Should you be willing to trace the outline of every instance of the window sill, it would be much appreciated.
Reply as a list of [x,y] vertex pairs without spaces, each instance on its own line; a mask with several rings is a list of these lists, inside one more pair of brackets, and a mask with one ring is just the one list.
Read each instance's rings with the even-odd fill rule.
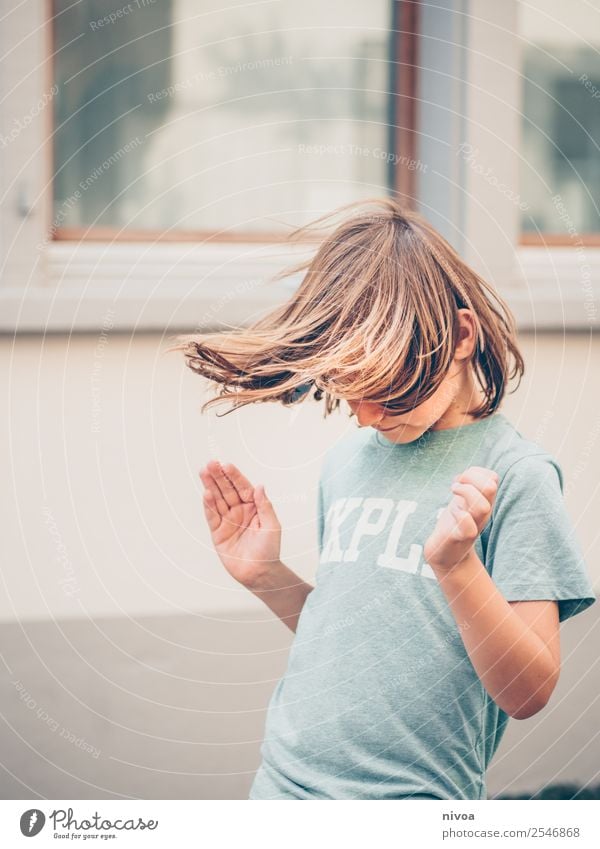
[[600,248],[544,247],[521,247],[517,248],[515,256],[516,262],[515,285],[504,294],[515,315],[519,329],[531,330],[564,330],[589,331],[597,326],[600,312]]
[[[4,286],[0,291],[0,332],[98,332],[108,327],[114,331],[188,332],[249,323],[268,310],[288,299],[300,280],[296,276],[277,283],[269,280],[286,265],[291,265],[306,255],[307,246],[240,244],[203,245],[180,243],[162,245],[139,243],[119,244],[54,242],[46,247],[42,260],[44,271],[43,284],[21,288]],[[517,271],[513,283],[503,291],[521,330],[589,330],[597,325],[600,300],[600,249],[518,247],[515,255]]]
[[158,244],[136,243],[88,243],[52,242],[44,248],[42,285],[0,288],[0,332],[97,332],[109,326],[114,331],[191,331],[248,323],[258,318],[260,313],[286,300],[299,281],[293,277],[276,282],[270,280],[278,271],[302,259],[300,251],[289,246],[244,243],[205,245],[182,243]]

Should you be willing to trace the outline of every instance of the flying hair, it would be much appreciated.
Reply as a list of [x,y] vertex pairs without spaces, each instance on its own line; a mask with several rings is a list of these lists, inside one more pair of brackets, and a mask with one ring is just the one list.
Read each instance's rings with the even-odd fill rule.
[[202,411],[216,404],[230,403],[229,412],[247,404],[263,402],[300,403],[310,396],[323,404],[325,417],[340,405],[341,400],[370,401],[383,405],[388,415],[407,413],[433,395],[450,370],[458,336],[458,310],[470,309],[476,329],[476,341],[471,364],[484,399],[470,414],[481,419],[497,410],[512,379],[521,378],[525,367],[517,344],[514,319],[505,301],[460,256],[423,216],[405,208],[395,199],[384,197],[351,204],[295,230],[289,241],[315,241],[316,251],[310,259],[280,273],[275,280],[303,272],[301,283],[289,299],[248,327],[178,336],[170,351],[182,351],[188,367],[211,382],[217,393],[202,405]]

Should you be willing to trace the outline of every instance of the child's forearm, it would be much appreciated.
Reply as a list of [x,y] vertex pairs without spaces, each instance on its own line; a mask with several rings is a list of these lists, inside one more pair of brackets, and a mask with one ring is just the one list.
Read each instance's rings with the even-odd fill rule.
[[282,622],[295,632],[301,611],[309,593],[313,590],[313,586],[303,581],[300,577],[281,562],[277,562],[267,573],[262,575],[253,582],[244,584],[249,590],[259,598],[280,618]]
[[439,582],[461,631],[461,636],[475,670],[487,691],[499,707],[511,716],[519,719],[529,717],[543,708],[547,702],[558,678],[559,670],[548,648],[536,633],[528,627],[499,591],[474,550],[456,568],[444,573],[436,572]]

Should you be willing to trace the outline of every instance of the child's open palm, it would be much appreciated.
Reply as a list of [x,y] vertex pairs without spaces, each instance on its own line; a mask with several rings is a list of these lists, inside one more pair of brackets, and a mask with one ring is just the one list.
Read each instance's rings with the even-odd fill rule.
[[215,548],[223,564],[229,573],[242,584],[249,586],[261,575],[267,571],[280,560],[281,526],[271,503],[262,486],[254,487],[240,471],[231,463],[223,465],[213,459],[199,473],[205,488],[203,499],[205,514]]
[[491,516],[497,490],[498,474],[492,470],[474,465],[455,477],[452,487],[453,497],[447,506],[440,514],[433,532],[425,544],[424,555],[427,562],[434,567],[437,566],[443,569],[450,569],[466,557]]

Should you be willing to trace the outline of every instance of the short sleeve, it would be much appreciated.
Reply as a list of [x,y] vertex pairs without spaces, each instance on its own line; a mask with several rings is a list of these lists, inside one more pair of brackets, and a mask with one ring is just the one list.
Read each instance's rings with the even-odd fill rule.
[[485,565],[494,582],[507,601],[551,599],[559,602],[559,621],[564,620],[587,609],[596,599],[574,529],[565,507],[562,490],[562,472],[557,462],[548,454],[542,453],[521,458],[510,466],[500,481],[490,523],[485,550]]

